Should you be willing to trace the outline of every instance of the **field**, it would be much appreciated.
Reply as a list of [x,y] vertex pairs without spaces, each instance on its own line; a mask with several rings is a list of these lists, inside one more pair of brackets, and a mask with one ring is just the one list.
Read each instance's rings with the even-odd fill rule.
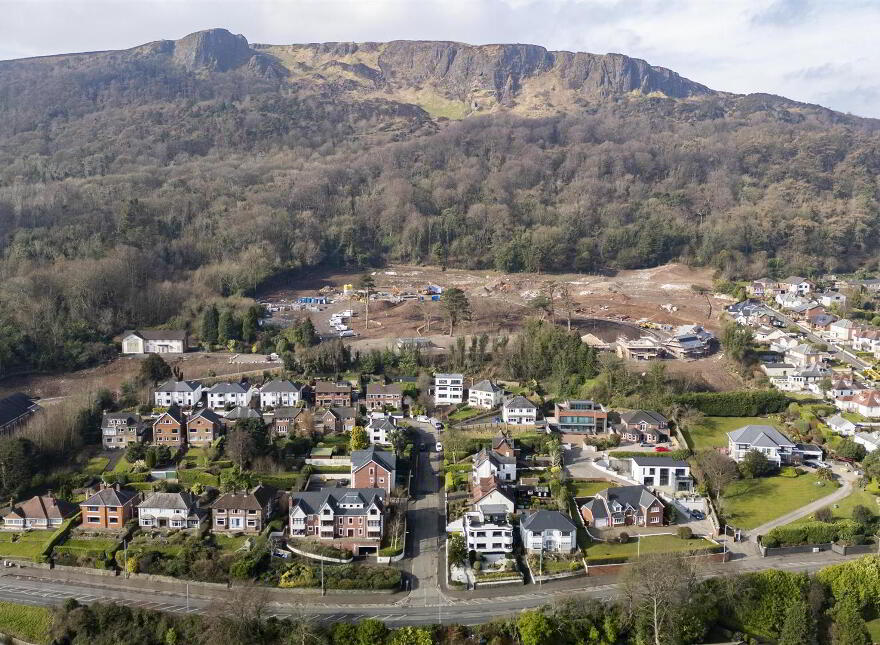
[[832,493],[839,485],[835,482],[827,482],[821,487],[817,485],[817,478],[815,474],[808,474],[793,478],[777,476],[736,481],[729,486],[723,497],[722,512],[730,523],[739,528],[752,529]]
[[759,425],[773,425],[769,419],[764,417],[715,417],[707,416],[699,424],[682,431],[694,451],[710,448],[724,447],[728,445],[727,433],[748,424]]
[[[852,511],[855,506],[860,505],[867,507],[876,516],[880,515],[880,509],[877,502],[878,496],[863,489],[859,489],[853,491],[849,496],[829,507],[835,519],[848,519],[852,517]],[[805,523],[813,520],[812,514],[788,524],[795,525]]]
[[664,535],[643,536],[639,540],[633,539],[624,544],[613,542],[595,542],[587,548],[586,555],[588,562],[592,558],[613,558],[622,557],[633,558],[640,554],[688,551],[711,548],[718,545],[703,538],[695,538],[687,540],[683,540],[674,535]]
[[0,601],[0,631],[9,635],[27,642],[41,645],[49,642],[49,633],[52,622],[52,613],[50,609],[42,607],[23,605]]

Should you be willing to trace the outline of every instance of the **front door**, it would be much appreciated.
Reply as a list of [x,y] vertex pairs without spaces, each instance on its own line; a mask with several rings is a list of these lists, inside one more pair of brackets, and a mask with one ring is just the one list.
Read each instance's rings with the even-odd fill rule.
[[354,535],[354,530],[352,529],[347,529],[347,536],[349,537],[353,537]]
[[237,517],[231,517],[229,520],[229,529],[243,529],[243,518]]
[[158,526],[159,528],[163,528],[167,527],[168,523],[167,519],[165,518],[159,518],[158,521]]

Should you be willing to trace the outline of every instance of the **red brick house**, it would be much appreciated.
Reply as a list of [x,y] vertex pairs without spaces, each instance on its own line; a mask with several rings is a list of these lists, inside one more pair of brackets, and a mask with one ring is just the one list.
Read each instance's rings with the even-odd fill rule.
[[334,542],[349,549],[356,555],[377,554],[384,530],[385,490],[378,488],[327,488],[317,491],[291,493],[289,513],[289,532],[291,536]]
[[276,509],[278,498],[278,490],[261,484],[250,491],[232,491],[221,496],[211,505],[212,519],[212,530],[216,532],[231,532],[260,533]]
[[317,381],[314,389],[315,395],[315,405],[318,407],[328,408],[335,407],[349,407],[353,406],[352,387],[349,383],[333,383],[325,381]]
[[668,441],[669,435],[668,420],[662,415],[656,412],[643,410],[625,412],[620,414],[621,423],[613,427],[623,440],[633,442],[659,443]]
[[387,385],[376,383],[369,383],[366,389],[366,406],[368,411],[382,411],[387,406],[391,408],[398,409],[402,408],[403,395],[402,390],[399,384],[391,384]]
[[137,505],[140,500],[140,493],[134,490],[123,488],[117,484],[112,487],[107,486],[103,487],[80,504],[82,518],[81,525],[86,528],[93,529],[119,531],[125,526],[126,522],[135,517]]
[[162,445],[174,448],[182,446],[186,444],[186,421],[178,406],[172,405],[167,411],[163,413],[154,421],[153,428],[153,443],[157,445]]
[[586,526],[601,528],[610,528],[633,525],[642,526],[663,526],[664,504],[644,486],[621,486],[600,491],[593,499],[583,504],[579,510]]
[[352,451],[351,456],[351,483],[354,488],[382,488],[389,496],[395,485],[396,479],[396,457],[393,452],[380,450],[372,446],[365,450]]
[[211,409],[206,407],[201,409],[187,419],[187,439],[189,444],[193,446],[210,446],[214,440],[218,438],[223,427],[223,419]]

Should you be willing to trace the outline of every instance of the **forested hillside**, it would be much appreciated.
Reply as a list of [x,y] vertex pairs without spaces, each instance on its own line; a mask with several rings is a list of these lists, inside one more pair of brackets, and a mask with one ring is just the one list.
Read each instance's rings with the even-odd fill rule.
[[161,324],[211,298],[250,292],[275,272],[324,263],[360,267],[396,261],[519,271],[602,271],[649,266],[673,260],[712,266],[729,277],[877,268],[880,138],[877,123],[766,95],[737,96],[720,93],[634,59],[567,55],[525,45],[475,48],[449,43],[250,47],[244,39],[219,30],[121,51],[0,62],[0,373],[24,366],[77,366],[102,354],[107,338],[123,328]]

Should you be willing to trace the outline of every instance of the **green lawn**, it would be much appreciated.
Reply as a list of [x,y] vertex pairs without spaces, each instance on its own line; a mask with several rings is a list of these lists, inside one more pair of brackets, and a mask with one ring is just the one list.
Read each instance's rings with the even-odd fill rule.
[[739,480],[729,486],[723,497],[722,512],[731,524],[740,528],[751,529],[797,509],[807,504],[832,493],[839,485],[835,482],[825,482],[824,486],[817,485],[818,478],[814,473],[792,478],[778,476]]
[[455,411],[448,416],[449,421],[454,422],[464,421],[464,420],[483,414],[487,414],[491,411],[478,408],[472,408],[467,406]]
[[46,546],[46,543],[55,531],[35,531],[24,533],[10,533],[4,532],[0,533],[0,557],[5,557],[34,559],[42,553]]
[[21,605],[3,601],[0,605],[0,631],[16,638],[32,643],[41,645],[49,642],[49,632],[52,622],[52,610],[47,608],[25,605]]
[[93,552],[100,552],[114,549],[116,545],[116,541],[111,539],[101,538],[71,538],[59,545],[71,550],[77,550]]
[[[860,505],[864,506],[871,510],[875,516],[880,515],[880,509],[877,502],[878,496],[863,489],[858,489],[853,491],[850,495],[837,503],[836,508],[832,505],[830,506],[833,516],[837,519],[848,519],[852,517],[852,510],[855,506]],[[812,514],[788,524],[795,525],[813,521]]]
[[867,629],[872,643],[880,643],[880,618],[875,618],[875,619],[867,621],[866,622]]
[[238,537],[214,533],[213,538],[214,542],[219,549],[225,552],[231,553],[236,551],[244,544],[247,539],[245,536],[238,536]]
[[601,481],[577,480],[571,480],[573,487],[575,497],[583,497],[594,496],[599,492],[606,489],[618,486],[617,482]]
[[114,467],[113,471],[117,473],[124,472],[128,472],[132,465],[123,454]]
[[[595,542],[587,548],[586,554],[587,559],[598,558],[636,557],[638,553],[659,553],[683,551],[689,551],[714,547],[716,544],[704,538],[694,538],[687,540],[683,540],[674,535],[663,535],[642,536],[640,540],[632,539],[624,544],[613,542]],[[639,527],[633,527],[635,531]]]
[[724,447],[728,445],[727,433],[746,425],[773,425],[768,418],[760,417],[715,417],[707,416],[698,424],[683,431],[693,450],[696,451],[708,448]]
[[98,476],[102,473],[109,463],[109,458],[105,457],[92,457],[83,469],[84,473],[91,476]]

